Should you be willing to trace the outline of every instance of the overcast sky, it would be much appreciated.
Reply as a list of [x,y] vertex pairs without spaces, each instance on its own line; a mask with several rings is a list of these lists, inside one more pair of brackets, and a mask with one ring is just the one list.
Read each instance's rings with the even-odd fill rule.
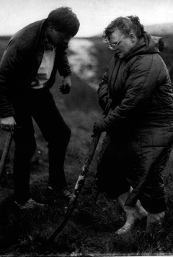
[[136,15],[140,17],[141,23],[145,25],[162,23],[166,23],[173,22],[173,0],[0,0],[0,35],[8,35],[14,33],[26,25],[37,20],[42,19],[47,17],[48,13],[52,10],[61,6],[67,6],[71,7],[73,11],[77,14],[81,24],[80,29],[77,36],[90,36],[95,35],[101,33],[108,24],[114,19],[119,16]]

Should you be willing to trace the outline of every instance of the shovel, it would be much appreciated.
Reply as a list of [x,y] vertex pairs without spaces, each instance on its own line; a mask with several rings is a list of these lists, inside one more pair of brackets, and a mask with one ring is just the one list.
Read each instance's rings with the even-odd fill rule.
[[4,169],[6,162],[9,152],[12,140],[12,132],[10,131],[11,132],[7,132],[6,140],[5,143],[4,150],[3,150],[0,162],[0,181],[4,170]]
[[[76,206],[76,203],[80,193],[83,187],[85,180],[86,175],[88,171],[95,152],[97,146],[101,135],[101,132],[100,134],[94,135],[92,137],[92,141],[90,146],[88,152],[86,159],[79,175],[72,194],[66,211],[65,216],[62,222],[59,226],[49,238],[47,243],[51,243],[57,236],[65,226],[67,223]],[[102,115],[105,116],[106,116],[110,107],[112,101],[110,99]]]
[[52,242],[61,231],[64,227],[68,221],[76,206],[76,203],[80,193],[83,187],[85,180],[85,176],[87,173],[95,152],[99,140],[101,133],[100,135],[94,136],[92,139],[91,145],[88,151],[88,154],[83,166],[82,167],[80,175],[79,175],[70,199],[65,215],[64,219],[60,225],[54,232],[50,237],[48,240],[49,243]]

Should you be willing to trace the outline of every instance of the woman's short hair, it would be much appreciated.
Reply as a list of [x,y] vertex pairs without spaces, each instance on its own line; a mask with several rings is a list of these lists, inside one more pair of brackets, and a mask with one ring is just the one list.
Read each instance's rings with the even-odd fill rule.
[[68,7],[60,7],[50,12],[47,18],[47,22],[48,26],[54,26],[57,31],[62,32],[68,35],[74,37],[72,36],[76,35],[79,29],[80,23],[75,13],[73,13],[72,9]]
[[109,39],[111,35],[114,31],[115,29],[119,29],[122,33],[123,34],[126,36],[130,35],[130,33],[134,33],[138,39],[139,38],[143,35],[144,31],[144,27],[140,22],[139,18],[136,16],[128,16],[126,17],[119,17],[112,21],[105,29],[103,33],[103,37]]

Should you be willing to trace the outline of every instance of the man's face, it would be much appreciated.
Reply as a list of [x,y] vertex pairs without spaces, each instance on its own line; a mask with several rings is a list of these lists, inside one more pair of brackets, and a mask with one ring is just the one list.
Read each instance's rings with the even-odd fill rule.
[[60,46],[64,46],[65,48],[68,44],[71,38],[70,36],[64,33],[57,31],[54,27],[50,27],[49,29],[48,36],[49,40],[53,43],[55,47]]
[[110,49],[111,49],[121,58],[125,57],[131,50],[135,45],[135,42],[133,36],[135,35],[132,35],[126,36],[122,34],[120,30],[116,29],[115,29],[113,33],[111,35],[109,39],[109,45]]

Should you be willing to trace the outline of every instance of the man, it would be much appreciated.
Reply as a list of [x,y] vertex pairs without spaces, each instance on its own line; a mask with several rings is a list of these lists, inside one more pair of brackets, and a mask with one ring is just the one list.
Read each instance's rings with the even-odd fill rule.
[[111,107],[107,116],[94,124],[94,133],[107,132],[104,141],[107,147],[99,163],[97,175],[99,189],[108,193],[110,197],[117,198],[126,214],[126,221],[123,227],[116,232],[119,234],[123,234],[130,230],[136,220],[148,216],[147,221],[147,228],[155,226],[154,223],[160,224],[164,217],[166,209],[163,174],[163,171],[173,145],[173,97],[171,83],[168,71],[166,66],[160,55],[160,44],[153,37],[146,33],[138,17],[135,16],[119,17],[112,21],[107,27],[103,33],[109,48],[113,51],[114,55],[107,70],[104,75],[98,90],[99,103],[104,110],[110,98],[112,101]]
[[70,139],[71,131],[63,119],[56,106],[49,89],[52,87],[55,81],[57,70],[62,78],[62,84],[59,90],[64,94],[70,93],[71,83],[70,77],[71,71],[67,58],[67,50],[69,41],[78,31],[80,24],[78,19],[69,7],[62,7],[51,11],[47,18],[30,24],[19,31],[11,38],[3,55],[0,65],[0,104],[1,126],[2,130],[14,130],[13,138],[15,142],[14,169],[14,189],[15,203],[21,208],[33,207],[38,204],[30,197],[29,186],[30,175],[29,166],[31,158],[35,151],[36,146],[32,118],[36,121],[45,139],[48,143],[49,167],[49,189],[56,190],[63,193],[70,193],[66,190],[67,186],[64,170],[64,162],[66,149]]

